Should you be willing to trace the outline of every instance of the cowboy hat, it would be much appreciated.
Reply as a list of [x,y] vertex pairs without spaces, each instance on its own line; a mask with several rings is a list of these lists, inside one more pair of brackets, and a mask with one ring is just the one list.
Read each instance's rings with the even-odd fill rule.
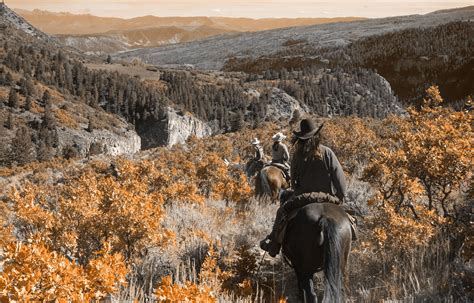
[[293,133],[297,138],[305,140],[311,138],[321,130],[324,124],[322,124],[318,127],[316,123],[316,122],[311,119],[302,119],[300,123],[300,130],[298,131],[294,131]]
[[260,140],[259,142],[258,138],[254,138],[251,143],[251,144],[256,145],[260,144]]
[[272,138],[273,141],[278,142],[279,142],[285,139],[287,137],[284,135],[280,132],[279,132],[275,134]]

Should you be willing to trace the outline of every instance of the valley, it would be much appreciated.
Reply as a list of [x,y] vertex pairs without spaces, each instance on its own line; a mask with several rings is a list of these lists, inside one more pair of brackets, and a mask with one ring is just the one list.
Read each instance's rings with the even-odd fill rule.
[[[250,175],[244,167],[256,154],[252,142],[259,141],[264,154],[273,154],[275,133],[281,133],[293,161],[298,149],[307,152],[306,164],[321,158],[319,146],[314,150],[295,137],[295,131],[303,131],[302,119],[311,119],[320,130],[306,143],[319,141],[333,151],[347,187],[342,206],[357,218],[358,239],[350,243],[349,265],[336,288],[347,302],[472,302],[473,253],[474,143],[472,100],[474,93],[474,6],[417,15],[362,20],[358,18],[261,19],[206,17],[165,18],[150,16],[129,19],[96,17],[89,15],[13,10],[4,4],[0,5],[0,241],[0,302],[42,301],[47,302],[298,302],[302,297],[295,272],[281,253],[272,259],[258,244],[270,230],[280,203],[266,195],[257,195],[262,174]],[[318,300],[332,292],[323,284],[331,279],[328,267],[310,278]],[[331,233],[319,229],[326,254]],[[343,276],[350,282],[342,288]],[[293,176],[293,188],[300,181]]]

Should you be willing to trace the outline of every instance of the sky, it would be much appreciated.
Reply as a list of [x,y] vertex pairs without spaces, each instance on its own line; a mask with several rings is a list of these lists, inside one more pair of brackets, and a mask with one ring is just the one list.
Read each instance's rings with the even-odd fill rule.
[[401,15],[422,14],[441,9],[460,7],[474,5],[474,0],[427,0],[423,1],[411,0],[332,0],[324,1],[302,0],[135,0],[103,0],[99,1],[93,0],[4,0],[9,7],[31,10],[36,9],[58,12],[85,13],[100,16],[109,16],[127,18],[147,15],[166,16],[223,16],[234,17],[267,18],[328,17],[342,17],[353,16],[374,18]]

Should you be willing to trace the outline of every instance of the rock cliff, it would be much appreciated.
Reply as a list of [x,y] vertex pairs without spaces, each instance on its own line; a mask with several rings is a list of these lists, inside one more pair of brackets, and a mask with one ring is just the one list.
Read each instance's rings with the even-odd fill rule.
[[137,125],[137,130],[141,137],[144,149],[152,148],[158,146],[172,146],[176,144],[183,144],[189,137],[193,135],[200,138],[212,135],[212,129],[208,124],[196,118],[188,113],[183,113],[172,108],[167,108],[164,118],[160,120],[149,120]]
[[114,156],[128,154],[133,154],[141,150],[141,139],[135,131],[127,129],[127,124],[122,121],[120,122],[124,123],[112,131],[105,129],[96,129],[90,132],[84,129],[80,129],[62,128],[58,129],[59,148],[63,150],[70,146],[74,147],[75,149],[81,157],[97,154],[102,154]]

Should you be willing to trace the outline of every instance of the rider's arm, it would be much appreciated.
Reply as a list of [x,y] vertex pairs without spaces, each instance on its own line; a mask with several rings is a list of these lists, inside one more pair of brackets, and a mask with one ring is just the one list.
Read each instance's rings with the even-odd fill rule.
[[285,144],[281,144],[282,148],[283,156],[284,161],[286,162],[288,161],[290,157],[288,149],[286,145]]
[[299,175],[298,172],[297,157],[293,157],[291,161],[290,171],[291,179],[291,187],[292,189],[296,189],[298,186]]
[[345,177],[343,170],[336,156],[332,150],[328,149],[326,153],[328,161],[331,178],[332,183],[335,188],[337,198],[342,202],[347,193],[347,189]]
[[260,146],[256,146],[255,149],[255,159],[258,161],[262,160],[263,156],[263,151],[261,147]]

